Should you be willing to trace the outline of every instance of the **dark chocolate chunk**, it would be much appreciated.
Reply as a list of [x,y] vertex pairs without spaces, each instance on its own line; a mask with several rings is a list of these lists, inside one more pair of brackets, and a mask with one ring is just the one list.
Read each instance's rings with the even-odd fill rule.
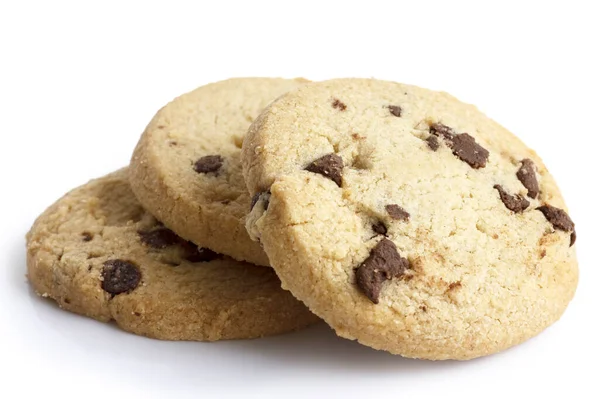
[[341,111],[345,111],[347,108],[346,104],[345,104],[338,99],[336,98],[334,98],[332,102],[332,107],[340,110]]
[[476,169],[485,167],[489,154],[487,150],[476,143],[475,139],[467,133],[462,133],[451,137],[451,147],[453,152],[457,157],[471,166],[471,167]]
[[209,155],[198,159],[194,165],[194,170],[198,173],[202,173],[206,174],[207,173],[216,172],[222,167],[224,159],[219,155]]
[[576,233],[577,232],[573,231],[570,237],[570,246],[573,246],[575,244],[576,240]]
[[426,140],[428,147],[434,151],[437,151],[439,147],[439,143],[437,138],[433,135],[430,135]]
[[401,117],[402,113],[402,109],[400,106],[392,105],[388,105],[387,107],[391,115],[395,116],[396,117]]
[[499,192],[500,198],[506,207],[510,210],[516,213],[519,213],[526,209],[530,204],[528,200],[519,194],[511,195],[505,191],[501,185],[495,184],[494,188]]
[[340,188],[342,184],[342,180],[343,160],[338,154],[333,153],[324,156],[314,161],[305,168],[307,171],[320,174],[330,179],[336,183]]
[[393,219],[399,220],[406,221],[410,218],[410,214],[398,205],[396,204],[390,204],[385,206],[386,211],[390,216]]
[[557,229],[569,232],[574,231],[574,224],[567,213],[563,210],[559,208],[554,207],[547,204],[537,208],[537,210],[541,211],[544,215],[547,220]]
[[157,249],[163,249],[170,246],[180,243],[182,239],[169,229],[165,228],[160,228],[148,232],[138,231],[141,240],[144,244]]
[[443,124],[439,123],[435,123],[431,125],[430,126],[430,133],[433,135],[442,137],[448,140],[451,140],[454,134],[454,133],[453,129]]
[[205,248],[200,248],[196,245],[191,242],[187,242],[183,245],[186,252],[185,259],[190,262],[195,263],[204,262],[208,262],[222,257],[223,256],[209,249]]
[[81,235],[83,241],[88,242],[92,240],[93,239],[93,235],[91,233],[87,232],[83,232]]
[[528,159],[523,159],[522,164],[520,168],[517,172],[517,177],[523,185],[528,191],[528,196],[533,199],[537,198],[539,194],[540,190],[535,171],[535,166],[532,160]]
[[375,304],[379,303],[379,297],[382,287],[383,282],[402,275],[409,266],[408,260],[400,256],[394,243],[388,239],[384,238],[374,247],[369,256],[355,271],[357,284],[360,290]]
[[378,223],[372,225],[372,228],[375,233],[383,235],[387,235],[387,229],[386,225],[382,222],[378,222]]
[[270,191],[262,191],[264,192],[259,192],[255,194],[252,198],[251,203],[251,207],[250,209],[251,211],[261,198],[263,199],[263,204],[264,210],[267,210],[268,208],[270,196]]
[[114,260],[105,261],[102,273],[103,280],[101,286],[103,290],[115,296],[116,295],[134,290],[138,285],[141,279],[141,273],[138,267],[134,264],[130,262],[118,259]]

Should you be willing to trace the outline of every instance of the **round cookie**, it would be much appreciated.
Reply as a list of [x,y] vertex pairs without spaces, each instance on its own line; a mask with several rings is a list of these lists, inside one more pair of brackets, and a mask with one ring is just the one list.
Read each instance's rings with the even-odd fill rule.
[[138,144],[131,161],[130,181],[133,190],[142,205],[178,235],[199,245],[244,261],[268,267],[268,259],[259,244],[250,239],[244,227],[245,218],[251,207],[251,202],[242,175],[240,155],[243,138],[250,124],[263,108],[277,97],[307,81],[301,79],[291,80],[272,78],[237,78],[210,84],[178,97],[159,111],[147,127]]
[[447,94],[397,83],[363,79],[345,79],[309,84],[282,97],[269,106],[251,126],[242,151],[244,173],[249,190],[259,198],[246,222],[250,234],[260,239],[283,285],[342,336],[381,350],[409,357],[432,359],[467,359],[498,352],[536,335],[560,317],[574,294],[578,279],[574,227],[557,186],[540,158],[507,130],[475,109]]
[[73,190],[53,205],[38,218],[27,237],[28,278],[39,295],[54,299],[61,308],[107,322],[113,319],[123,329],[137,334],[165,340],[192,340],[207,341],[252,338],[292,331],[314,323],[318,320],[305,306],[280,288],[280,282],[272,269],[236,261],[208,250],[203,250],[183,240],[159,223],[140,206],[130,189],[125,168]]

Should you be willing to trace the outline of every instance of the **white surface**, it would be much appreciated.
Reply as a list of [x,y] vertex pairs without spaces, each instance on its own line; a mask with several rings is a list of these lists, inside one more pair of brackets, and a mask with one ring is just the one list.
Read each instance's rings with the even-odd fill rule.
[[[88,398],[219,397],[351,398],[424,397],[557,397],[598,398],[598,293],[600,285],[598,183],[599,107],[599,31],[595,1],[527,2],[475,2],[470,6],[454,2],[363,2],[355,7],[349,1],[330,3],[246,1],[242,4],[214,1],[185,6],[165,2],[161,5],[76,2],[69,4],[47,1],[36,4],[25,2],[0,3],[0,266],[0,397]],[[108,325],[60,311],[53,303],[36,298],[25,281],[24,236],[36,216],[68,189],[127,164],[136,140],[154,113],[172,97],[205,83],[235,75],[322,78],[350,76],[374,77],[402,81],[449,92],[480,107],[538,151],[561,186],[577,226],[581,277],[577,295],[562,319],[538,337],[501,354],[469,362],[431,362],[402,359],[340,339],[323,326],[288,335],[249,342],[195,343],[160,342],[134,336]]]

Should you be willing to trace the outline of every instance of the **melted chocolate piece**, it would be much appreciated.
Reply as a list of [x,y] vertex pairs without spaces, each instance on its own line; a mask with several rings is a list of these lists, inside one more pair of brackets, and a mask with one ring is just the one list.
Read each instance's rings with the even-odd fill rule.
[[443,124],[439,123],[435,123],[431,125],[430,126],[430,133],[433,135],[445,138],[445,139],[449,140],[453,137],[454,133],[453,129]]
[[431,135],[425,140],[430,149],[434,151],[437,151],[439,147],[439,143],[437,138],[433,135]]
[[476,169],[485,167],[489,156],[489,152],[477,143],[473,137],[466,133],[461,133],[451,138],[451,148],[454,155],[471,166],[472,168]]
[[402,275],[409,266],[408,260],[400,256],[394,243],[385,237],[372,249],[369,256],[355,271],[358,288],[375,304],[379,303],[379,296],[382,289],[383,282]]
[[224,159],[219,155],[209,155],[198,159],[194,165],[194,169],[197,173],[201,173],[205,174],[219,171],[223,164]]
[[541,211],[544,215],[547,220],[557,229],[568,232],[574,231],[574,224],[567,213],[563,210],[552,206],[547,204],[544,205],[539,207],[538,206],[537,210]]
[[523,159],[522,164],[520,168],[517,172],[517,177],[528,191],[528,197],[535,199],[538,197],[540,190],[535,171],[535,166],[532,160],[528,159]]
[[332,102],[332,107],[341,111],[345,111],[347,108],[346,104],[345,104],[338,99],[336,97]]
[[504,190],[505,189],[501,186],[497,184],[494,187],[499,193],[501,201],[503,202],[506,208],[516,213],[519,213],[525,210],[530,205],[529,201],[519,194],[511,195]]
[[336,183],[340,188],[342,184],[343,159],[338,155],[333,153],[324,156],[314,161],[305,168],[307,171],[320,174],[328,178]]
[[382,235],[387,235],[388,228],[387,230],[387,228],[383,222],[379,222],[377,223],[372,225],[372,228],[375,233]]
[[396,117],[401,117],[402,115],[402,109],[400,106],[392,105],[388,105],[387,107],[391,115],[395,116]]
[[403,208],[396,204],[390,204],[385,206],[386,211],[390,216],[392,219],[406,221],[410,218],[410,214],[403,209]]
[[101,286],[103,290],[109,293],[113,296],[132,291],[137,287],[141,279],[141,273],[138,267],[134,264],[130,262],[118,259],[114,260],[105,261],[103,268],[102,273],[103,280]]
[[159,228],[148,232],[138,231],[141,241],[146,245],[156,249],[163,249],[180,243],[182,239],[169,229],[165,228]]

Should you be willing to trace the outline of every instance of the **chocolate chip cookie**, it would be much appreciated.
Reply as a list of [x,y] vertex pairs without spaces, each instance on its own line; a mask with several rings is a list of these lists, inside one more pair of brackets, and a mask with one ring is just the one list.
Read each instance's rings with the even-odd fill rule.
[[398,83],[363,79],[342,79],[306,85],[285,95],[270,105],[251,126],[242,150],[243,168],[249,191],[256,199],[246,225],[253,238],[260,240],[284,286],[335,329],[339,335],[378,349],[409,357],[432,359],[467,359],[498,352],[538,334],[560,317],[574,294],[579,276],[575,251],[575,229],[557,185],[539,156],[508,131],[475,108],[447,94]]
[[140,335],[169,340],[189,340],[212,341],[226,339],[252,338],[295,330],[316,322],[317,318],[301,303],[280,288],[280,282],[272,269],[239,262],[207,249],[201,249],[176,235],[143,209],[131,191],[126,170],[122,170],[73,190],[53,205],[38,218],[27,237],[28,278],[38,294],[55,300],[61,308],[106,322],[113,320],[123,329]]
[[131,184],[134,192],[142,205],[178,235],[199,245],[228,255],[236,259],[260,265],[268,265],[268,259],[259,244],[250,240],[244,227],[245,217],[250,209],[251,200],[243,180],[240,159],[240,151],[245,133],[253,120],[267,104],[282,94],[305,83],[303,79],[290,80],[270,78],[240,78],[209,84],[177,98],[159,111],[147,127],[136,149],[131,162]]

